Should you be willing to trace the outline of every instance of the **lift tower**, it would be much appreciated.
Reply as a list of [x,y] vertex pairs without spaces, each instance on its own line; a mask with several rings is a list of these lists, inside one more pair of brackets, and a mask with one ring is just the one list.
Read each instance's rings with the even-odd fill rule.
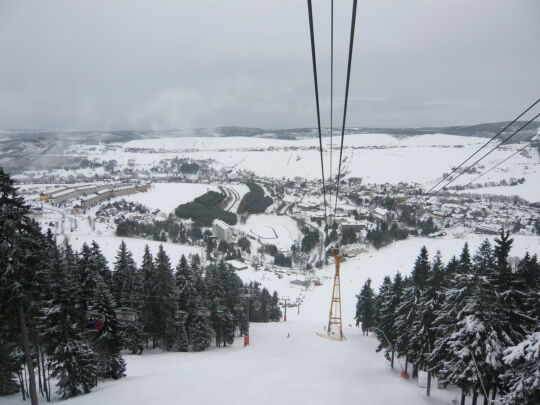
[[366,252],[366,249],[360,248],[347,251],[344,251],[339,248],[333,248],[330,252],[335,260],[335,273],[332,294],[327,331],[328,338],[340,341],[347,340],[343,333],[343,331],[341,301],[340,270],[340,265],[344,260],[345,255],[362,253]]
[[340,279],[340,264],[343,260],[340,249],[332,249],[331,253],[335,260],[335,271],[331,302],[327,329],[328,337],[341,341],[345,339],[343,332],[342,323],[341,296]]

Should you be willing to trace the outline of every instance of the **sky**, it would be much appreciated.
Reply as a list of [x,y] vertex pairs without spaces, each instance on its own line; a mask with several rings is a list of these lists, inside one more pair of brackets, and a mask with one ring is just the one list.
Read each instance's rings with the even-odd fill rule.
[[[0,0],[0,129],[93,130],[205,128],[234,125],[272,129],[316,127],[316,117],[307,7],[305,0],[213,0],[179,1],[77,0],[61,1],[47,0]],[[347,127],[410,127],[456,125],[511,120],[540,96],[540,0],[477,1],[443,1],[379,0],[358,2]],[[339,128],[342,118],[352,0],[334,0],[334,125]],[[330,0],[313,0],[314,18],[321,98],[322,126],[330,126]]]

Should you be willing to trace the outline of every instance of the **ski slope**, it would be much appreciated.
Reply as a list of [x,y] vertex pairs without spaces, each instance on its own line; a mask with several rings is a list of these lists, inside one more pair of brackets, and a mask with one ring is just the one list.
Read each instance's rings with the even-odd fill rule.
[[[373,250],[344,262],[342,266],[342,286],[345,333],[348,341],[338,342],[316,336],[316,332],[322,332],[327,319],[331,290],[332,264],[317,272],[324,285],[304,291],[297,286],[291,287],[292,275],[279,279],[271,272],[242,271],[238,273],[245,281],[258,280],[271,290],[276,289],[283,295],[305,294],[305,299],[300,308],[288,308],[288,322],[251,325],[251,346],[243,349],[240,337],[232,347],[209,350],[201,353],[166,353],[158,350],[147,351],[141,356],[126,354],[128,376],[121,380],[101,383],[92,393],[62,402],[67,405],[117,405],[123,403],[131,405],[198,404],[233,404],[237,405],[278,404],[282,405],[303,403],[316,405],[339,404],[400,405],[449,404],[458,392],[452,389],[438,390],[434,382],[431,398],[427,398],[415,381],[407,381],[399,378],[400,364],[396,361],[396,369],[392,370],[381,354],[374,351],[378,343],[373,336],[365,337],[353,324],[355,296],[367,278],[372,278],[374,288],[378,288],[384,276],[399,271],[408,275],[421,246],[427,245],[431,258],[439,248],[445,261],[459,253],[467,239],[473,252],[485,237],[467,234],[463,239],[449,237],[441,239],[414,238],[398,242],[377,251]],[[517,235],[510,255],[523,255],[525,251],[540,253],[539,238]],[[24,402],[17,395],[0,399],[1,405],[20,405]]]

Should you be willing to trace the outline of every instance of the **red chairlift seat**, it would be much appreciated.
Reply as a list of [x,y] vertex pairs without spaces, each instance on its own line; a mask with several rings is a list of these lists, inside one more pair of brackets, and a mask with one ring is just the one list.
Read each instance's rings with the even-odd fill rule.
[[100,331],[102,326],[104,322],[104,319],[102,315],[98,313],[94,312],[89,312],[86,319],[86,329],[89,331]]

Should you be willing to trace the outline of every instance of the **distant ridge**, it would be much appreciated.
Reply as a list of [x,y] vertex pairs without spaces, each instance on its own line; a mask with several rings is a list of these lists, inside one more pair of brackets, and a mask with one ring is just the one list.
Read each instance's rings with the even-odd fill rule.
[[[86,143],[91,144],[100,143],[123,142],[140,139],[195,136],[206,137],[254,137],[295,140],[316,136],[316,128],[267,129],[236,126],[224,126],[215,128],[203,128],[172,130],[126,130],[104,131],[99,130],[63,131],[17,130],[0,130],[0,143],[16,140],[30,142],[54,140],[71,143]],[[346,129],[346,135],[382,133],[399,137],[403,137],[441,133],[451,135],[486,137],[492,137],[510,121],[503,122],[485,123],[468,125],[437,127],[403,128],[385,128],[351,127]],[[529,140],[539,132],[540,123],[533,122],[513,139],[514,143]],[[517,121],[508,132],[522,125],[527,121]],[[323,128],[323,135],[328,137],[330,132],[328,128]],[[339,129],[334,127],[334,134],[339,135]]]

